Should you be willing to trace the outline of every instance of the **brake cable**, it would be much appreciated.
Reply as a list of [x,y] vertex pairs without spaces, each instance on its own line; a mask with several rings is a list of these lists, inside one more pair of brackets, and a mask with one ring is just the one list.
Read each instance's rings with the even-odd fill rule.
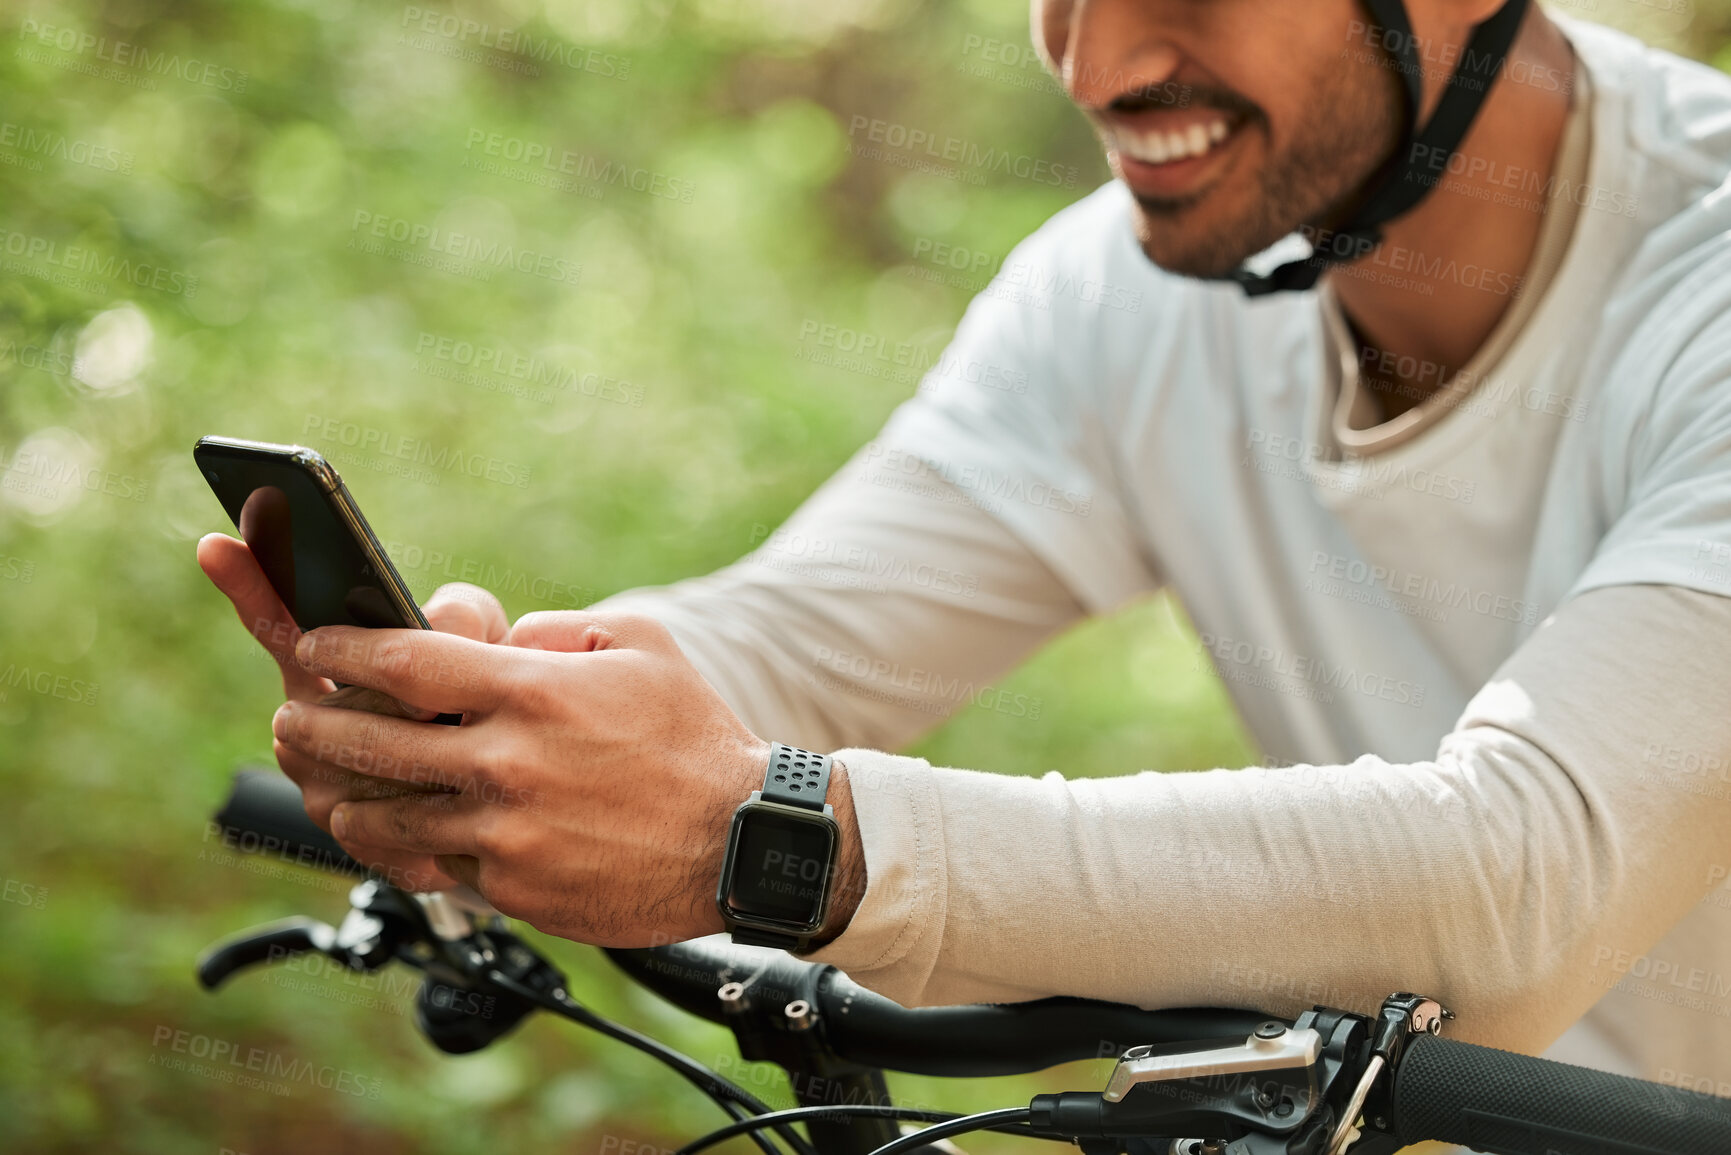
[[918,1150],[934,1140],[976,1131],[1001,1129],[1006,1124],[1027,1123],[1032,1115],[1028,1107],[1017,1107],[992,1110],[959,1117],[905,1135],[875,1150],[871,1155],[900,1155]]
[[[695,1155],[732,1137],[784,1121],[791,1122],[822,1118],[852,1117],[884,1118],[941,1123],[950,1122],[964,1117],[956,1113],[882,1104],[836,1104],[800,1107],[776,1111],[719,1128],[676,1150],[672,1155]],[[985,1129],[1032,1138],[1067,1143],[1073,1142],[1070,1136],[1055,1132],[1044,1132],[1021,1124],[1005,1124]]]

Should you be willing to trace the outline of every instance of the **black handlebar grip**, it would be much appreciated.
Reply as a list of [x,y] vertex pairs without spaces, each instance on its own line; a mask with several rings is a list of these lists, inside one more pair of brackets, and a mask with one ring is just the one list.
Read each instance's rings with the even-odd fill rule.
[[234,848],[247,852],[271,854],[285,861],[338,873],[365,874],[364,868],[352,859],[330,835],[315,825],[305,812],[298,786],[277,770],[246,767],[235,774],[231,794],[213,818]]
[[1455,1143],[1495,1155],[1723,1155],[1731,1150],[1731,1099],[1428,1035],[1412,1040],[1396,1070],[1391,1099],[1393,1132],[1403,1144],[1432,1140]]

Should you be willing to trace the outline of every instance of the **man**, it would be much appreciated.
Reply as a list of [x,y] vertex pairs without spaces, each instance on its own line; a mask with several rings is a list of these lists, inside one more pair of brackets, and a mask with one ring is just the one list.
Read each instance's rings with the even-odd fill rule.
[[[428,610],[444,633],[324,630],[278,652],[289,700],[274,719],[278,761],[304,788],[309,812],[358,856],[424,886],[473,885],[509,915],[585,943],[640,944],[722,931],[714,899],[734,808],[765,781],[770,739],[835,753],[827,795],[840,829],[835,899],[812,954],[908,1005],[1075,994],[1149,1005],[1237,1004],[1289,1015],[1318,1001],[1367,1010],[1397,988],[1426,992],[1456,1011],[1458,1037],[1553,1054],[1631,1074],[1731,1092],[1731,943],[1715,896],[1731,862],[1731,599],[1731,80],[1608,31],[1500,0],[1035,0],[1035,43],[1104,140],[1117,181],[1061,213],[1017,249],[915,398],[757,554],[711,577],[615,597],[592,612],[530,614],[510,628],[495,601],[445,590]],[[1161,587],[1179,594],[1245,719],[1278,766],[1074,781],[993,776],[888,754],[1069,624]],[[212,535],[199,558],[251,626],[284,616],[243,544]],[[420,712],[396,718],[317,704],[331,681],[371,686]],[[1297,231],[1315,242],[1308,260],[1263,251]],[[439,797],[387,797],[394,779],[446,787]],[[430,711],[463,711],[463,727],[425,725]]]

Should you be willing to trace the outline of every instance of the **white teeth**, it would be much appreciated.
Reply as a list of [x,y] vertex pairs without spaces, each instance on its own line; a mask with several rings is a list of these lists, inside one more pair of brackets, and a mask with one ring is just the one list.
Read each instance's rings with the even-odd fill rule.
[[1152,164],[1163,164],[1205,155],[1231,135],[1231,130],[1224,118],[1205,123],[1194,123],[1182,132],[1139,131],[1124,125],[1115,126],[1113,133],[1116,145],[1122,153],[1136,160]]

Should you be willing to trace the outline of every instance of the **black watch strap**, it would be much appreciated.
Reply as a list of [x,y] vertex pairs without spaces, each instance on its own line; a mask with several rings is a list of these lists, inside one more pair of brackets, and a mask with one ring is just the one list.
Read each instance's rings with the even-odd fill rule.
[[796,935],[779,933],[735,924],[730,930],[729,934],[732,942],[740,945],[770,947],[791,952],[803,949],[807,946],[808,940]]
[[820,812],[824,809],[831,768],[831,757],[779,743],[773,743],[761,795],[766,801],[802,807]]

